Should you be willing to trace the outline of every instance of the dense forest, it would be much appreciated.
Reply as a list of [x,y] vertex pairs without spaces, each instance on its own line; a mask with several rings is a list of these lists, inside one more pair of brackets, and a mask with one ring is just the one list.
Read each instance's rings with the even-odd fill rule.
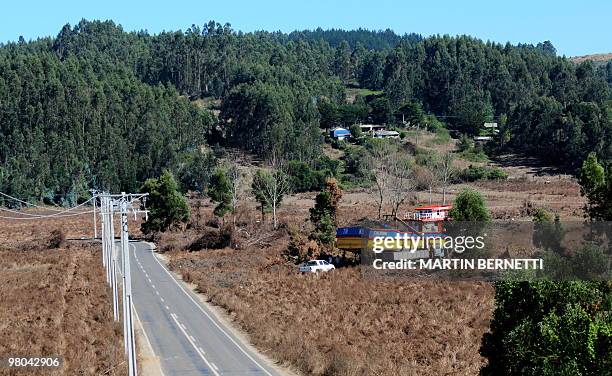
[[[179,31],[152,35],[146,32],[126,32],[113,22],[83,21],[73,27],[65,25],[56,37],[0,45],[0,191],[24,198],[73,203],[91,187],[116,190],[134,190],[146,179],[170,168],[179,178],[182,188],[200,190],[214,164],[214,150],[227,146],[238,147],[264,158],[273,154],[309,164],[317,163],[323,142],[321,129],[361,121],[382,122],[400,127],[412,125],[404,120],[414,118],[415,109],[443,121],[450,130],[475,136],[485,120],[500,123],[499,148],[523,151],[571,169],[579,167],[589,152],[595,152],[601,161],[609,162],[612,157],[612,133],[610,101],[612,82],[612,63],[595,66],[588,61],[577,65],[558,55],[550,41],[534,45],[502,45],[465,36],[433,36],[424,38],[416,34],[398,35],[391,31],[344,30],[316,30],[289,33],[269,32],[242,33],[215,22]],[[346,92],[357,87],[366,93],[348,101]]]

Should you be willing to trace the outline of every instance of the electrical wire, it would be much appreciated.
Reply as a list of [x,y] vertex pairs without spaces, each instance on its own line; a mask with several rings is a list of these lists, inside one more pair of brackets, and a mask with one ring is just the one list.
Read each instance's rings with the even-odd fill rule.
[[[94,210],[89,210],[87,211],[86,211],[75,213],[61,215],[57,215],[42,217],[12,217],[0,216],[0,219],[15,220],[35,220],[51,218],[51,219],[62,218],[77,216],[86,214],[90,214],[94,213]],[[56,213],[59,214],[61,213]]]
[[[43,215],[44,214],[39,214],[25,213],[9,209],[4,208],[0,208],[0,210],[9,212],[25,216],[26,217],[8,217],[0,216],[1,219],[42,219],[69,216],[73,216],[66,214],[72,211],[87,204],[91,201],[97,198],[97,196],[93,196],[93,197],[82,203],[78,205],[61,211],[57,211],[56,213]],[[35,207],[44,208],[33,204],[31,204],[0,192],[0,194],[23,203],[30,205]],[[84,213],[78,213],[75,215],[80,215]],[[93,211],[87,211],[90,213],[94,212]]]
[[64,213],[72,211],[72,209],[67,209],[56,213],[48,214],[37,214],[29,213],[17,210],[14,210],[6,208],[0,207],[0,211],[3,211],[28,217],[42,218],[44,217],[51,216],[55,216],[64,214]]
[[46,210],[60,212],[64,210],[54,209],[37,205],[24,201],[9,195],[2,192],[0,192],[0,195],[8,198],[13,200],[31,207],[34,207],[44,209]]
[[[4,193],[0,192],[1,195],[16,201],[32,207],[56,211],[56,213],[50,214],[38,214],[26,213],[15,210],[0,207],[0,211],[4,211],[23,216],[21,217],[0,216],[0,219],[13,220],[30,220],[37,219],[60,218],[70,217],[88,214],[95,213],[96,209],[75,213],[69,213],[72,211],[87,204],[91,201],[97,199],[99,195],[95,194],[93,197],[78,205],[64,210],[59,211],[54,209],[50,209],[21,200]],[[131,198],[129,202],[130,204],[148,195],[146,194],[141,194],[137,196],[130,196]]]

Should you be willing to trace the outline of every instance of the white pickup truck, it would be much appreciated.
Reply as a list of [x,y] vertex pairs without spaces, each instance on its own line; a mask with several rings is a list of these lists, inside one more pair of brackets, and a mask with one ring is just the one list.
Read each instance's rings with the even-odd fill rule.
[[299,268],[300,273],[307,273],[326,272],[335,269],[335,266],[323,260],[313,260],[303,263]]

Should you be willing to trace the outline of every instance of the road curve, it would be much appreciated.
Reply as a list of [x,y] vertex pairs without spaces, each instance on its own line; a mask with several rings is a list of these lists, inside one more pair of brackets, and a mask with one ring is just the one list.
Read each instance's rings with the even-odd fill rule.
[[207,375],[218,376],[225,375],[232,376],[247,375],[278,376],[282,374],[268,365],[258,354],[254,352],[221,323],[190,289],[186,288],[166,267],[157,257],[149,244],[144,242],[129,242],[132,277],[132,290],[134,307],[155,355],[160,359],[162,370],[165,376],[176,376]]

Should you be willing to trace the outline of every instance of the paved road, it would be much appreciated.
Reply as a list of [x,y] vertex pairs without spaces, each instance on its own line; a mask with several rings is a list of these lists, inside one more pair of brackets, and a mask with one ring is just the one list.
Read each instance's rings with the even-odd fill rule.
[[200,375],[251,375],[276,376],[280,374],[265,363],[258,354],[252,352],[222,324],[218,321],[207,307],[201,304],[197,296],[176,279],[156,256],[148,243],[140,242],[130,242],[133,302],[147,337],[156,356],[160,359],[163,372],[165,376],[179,375],[183,376]]

